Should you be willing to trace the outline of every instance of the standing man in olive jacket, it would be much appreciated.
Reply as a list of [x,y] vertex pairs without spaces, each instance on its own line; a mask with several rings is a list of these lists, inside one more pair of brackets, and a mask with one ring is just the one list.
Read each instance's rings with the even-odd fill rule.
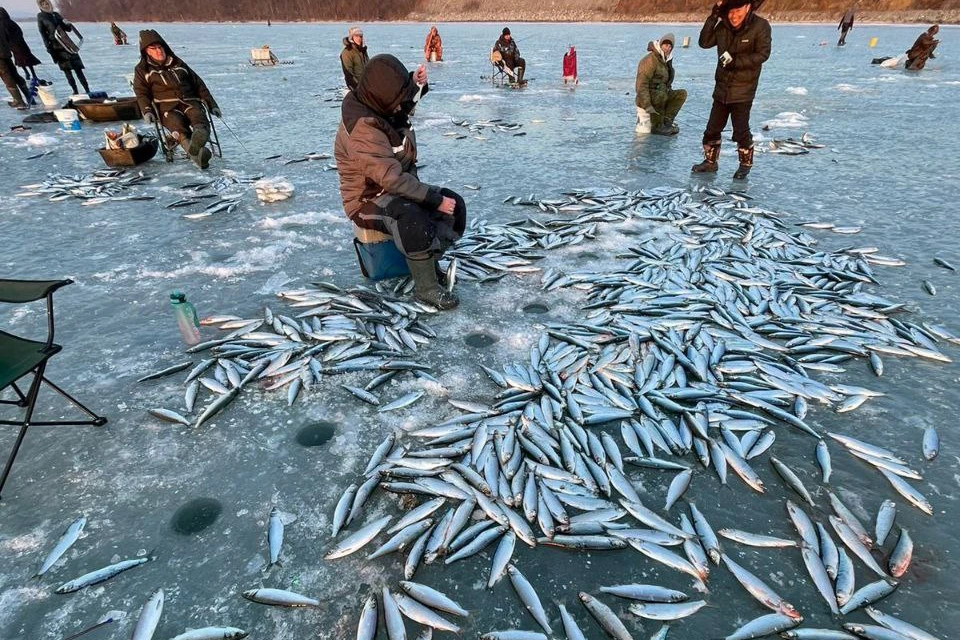
[[436,265],[443,251],[461,237],[466,225],[466,207],[462,198],[453,191],[422,182],[418,177],[416,137],[409,119],[419,99],[428,90],[426,72],[421,64],[416,73],[410,73],[398,59],[392,55],[380,54],[370,60],[357,88],[346,95],[342,104],[342,119],[336,135],[334,149],[344,210],[351,221],[359,227],[391,235],[397,247],[404,255],[414,281],[417,299],[441,309],[451,309],[459,303],[457,296],[440,285],[447,283]]
[[750,113],[760,77],[762,64],[771,56],[771,28],[769,22],[753,13],[764,0],[719,0],[704,24],[699,37],[699,47],[706,49],[716,47],[718,56],[712,107],[703,137],[704,160],[691,168],[694,173],[713,173],[717,171],[722,132],[729,118],[733,121],[733,140],[738,144],[739,166],[733,177],[738,180],[746,178],[753,164],[754,148],[749,122]]
[[675,73],[672,63],[672,53],[675,39],[672,33],[666,33],[660,40],[648,42],[648,53],[638,64],[635,87],[636,95],[635,103],[639,109],[643,109],[650,115],[651,125],[651,133],[661,135],[676,135],[680,129],[675,125],[674,120],[686,100],[687,92],[681,89],[676,90],[672,88]]
[[209,124],[202,105],[214,116],[221,117],[221,111],[202,79],[176,55],[161,36],[155,30],[142,30],[139,39],[141,58],[135,69],[134,80],[134,90],[144,120],[151,123],[156,122],[158,118],[163,126],[171,132],[197,166],[205,170],[213,153],[205,146],[209,138]]
[[345,82],[350,90],[356,90],[369,59],[362,30],[357,27],[351,27],[348,32],[348,36],[342,40],[344,47],[340,56]]

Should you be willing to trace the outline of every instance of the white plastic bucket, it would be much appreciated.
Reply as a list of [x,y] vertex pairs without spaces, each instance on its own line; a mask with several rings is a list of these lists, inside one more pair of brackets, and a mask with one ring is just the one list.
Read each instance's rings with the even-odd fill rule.
[[430,54],[430,62],[436,63],[437,61],[437,52],[435,51],[431,51]]
[[51,107],[59,106],[52,86],[48,85],[47,86],[37,85],[37,94],[44,106]]
[[59,121],[61,130],[66,131],[77,131],[81,130],[81,125],[78,111],[71,109],[58,109],[53,112],[58,121]]
[[644,108],[637,107],[637,121],[635,130],[637,134],[647,134],[651,133],[652,127],[650,115]]

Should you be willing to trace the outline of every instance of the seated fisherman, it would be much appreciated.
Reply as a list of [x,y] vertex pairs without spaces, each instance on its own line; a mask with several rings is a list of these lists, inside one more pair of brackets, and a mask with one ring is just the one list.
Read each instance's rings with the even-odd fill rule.
[[459,303],[458,297],[441,286],[446,279],[439,272],[437,261],[444,251],[462,236],[466,223],[466,207],[462,198],[453,191],[421,182],[417,170],[417,144],[410,118],[420,97],[428,91],[426,70],[422,67],[411,74],[395,56],[382,54],[371,58],[356,89],[348,93],[342,102],[342,118],[335,138],[334,151],[345,213],[356,226],[391,235],[397,247],[405,257],[414,280],[416,298],[440,309],[452,309]]
[[649,114],[651,123],[652,133],[660,135],[674,135],[680,132],[674,121],[686,99],[688,93],[682,89],[674,90],[672,86],[675,75],[672,60],[674,37],[672,33],[667,33],[660,40],[648,42],[648,53],[638,64],[635,87],[636,93],[636,106]]
[[493,53],[498,53],[500,57],[500,62],[496,64],[505,71],[518,83],[522,83],[525,70],[525,60],[520,56],[518,48],[511,35],[510,29],[505,27],[493,48]]
[[221,117],[221,111],[202,79],[178,57],[173,52],[161,36],[154,30],[140,31],[141,60],[135,68],[134,89],[144,120],[152,123],[158,120],[169,131],[199,168],[206,169],[212,154],[206,146],[209,136],[209,123],[201,105],[206,106],[212,116]]

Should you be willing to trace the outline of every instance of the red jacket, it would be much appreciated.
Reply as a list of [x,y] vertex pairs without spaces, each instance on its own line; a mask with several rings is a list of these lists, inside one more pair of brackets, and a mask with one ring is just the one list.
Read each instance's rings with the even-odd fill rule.
[[575,50],[572,46],[569,51],[563,55],[563,77],[577,77],[577,55]]

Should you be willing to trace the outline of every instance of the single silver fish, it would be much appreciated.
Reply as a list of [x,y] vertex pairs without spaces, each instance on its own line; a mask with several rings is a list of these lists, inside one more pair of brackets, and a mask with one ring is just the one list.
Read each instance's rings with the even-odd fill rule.
[[137,622],[130,640],[151,640],[159,623],[163,608],[164,602],[164,593],[162,589],[158,589],[151,596],[142,608]]
[[154,558],[150,556],[140,558],[125,560],[94,571],[60,585],[55,591],[57,594],[64,594],[74,592],[84,588],[107,580],[117,575],[122,572],[150,561]]
[[57,543],[44,560],[34,577],[39,577],[46,573],[73,544],[80,536],[86,524],[86,518],[81,516],[68,526]]
[[297,608],[298,607],[316,607],[320,605],[319,601],[300,594],[285,590],[265,588],[259,588],[242,592],[243,597],[253,602],[267,605]]

